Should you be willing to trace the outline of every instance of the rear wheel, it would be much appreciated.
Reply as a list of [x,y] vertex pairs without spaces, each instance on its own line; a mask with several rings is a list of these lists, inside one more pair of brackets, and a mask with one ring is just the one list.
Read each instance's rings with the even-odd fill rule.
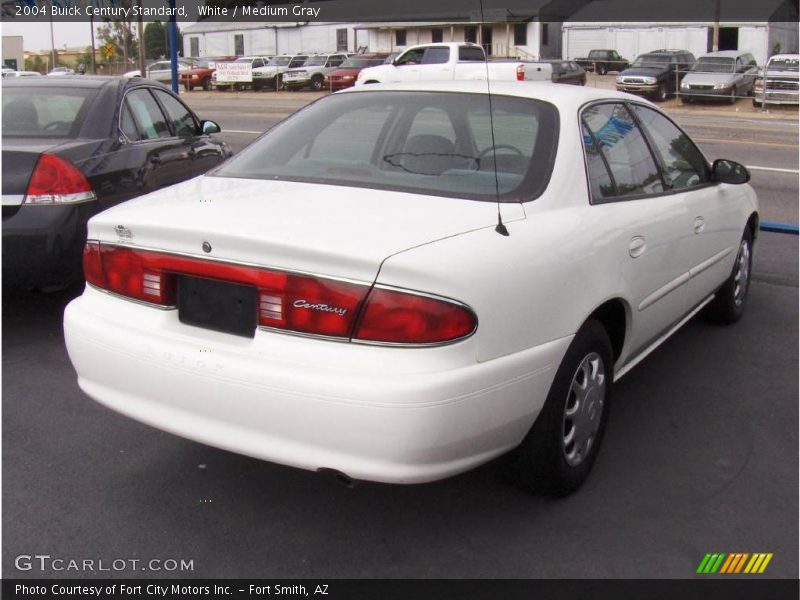
[[211,87],[209,78],[205,78],[202,82],[202,89],[205,91],[209,91]]
[[559,496],[568,495],[577,489],[588,477],[601,445],[607,419],[613,375],[613,354],[608,335],[604,327],[597,320],[588,320],[578,332],[569,347],[559,367],[549,393],[539,416],[523,441],[511,457],[514,478],[519,485],[533,492]]
[[714,298],[707,308],[705,314],[712,321],[722,324],[730,324],[739,320],[743,315],[749,290],[752,264],[752,252],[753,236],[749,226],[745,231],[740,242],[739,248],[731,275],[717,291]]
[[666,100],[668,96],[668,92],[667,87],[665,83],[661,83],[658,87],[656,91],[654,96],[655,100],[661,102]]

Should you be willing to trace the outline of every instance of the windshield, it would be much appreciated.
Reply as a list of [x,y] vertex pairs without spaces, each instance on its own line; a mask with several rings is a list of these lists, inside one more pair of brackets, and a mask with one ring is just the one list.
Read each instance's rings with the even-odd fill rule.
[[696,61],[690,70],[694,72],[717,73],[734,73],[734,58],[710,57],[702,57]]
[[796,58],[788,58],[784,59],[774,59],[769,62],[768,68],[769,70],[786,71],[798,71],[800,63],[800,59]]
[[276,57],[269,61],[267,65],[274,66],[286,66],[291,62],[291,57]]
[[210,175],[225,177],[295,181],[383,189],[423,194],[490,201],[504,201],[517,202],[537,197],[546,187],[552,167],[558,135],[558,113],[553,105],[538,100],[501,96],[492,96],[492,115],[490,120],[488,96],[481,94],[429,92],[364,92],[329,96],[307,107],[271,130]]
[[385,59],[381,58],[350,58],[343,63],[339,68],[363,68],[373,66],[377,66],[383,64]]
[[669,57],[655,56],[649,55],[645,55],[637,58],[632,65],[634,67],[647,67],[664,68],[668,66],[670,61]]
[[27,87],[7,87],[2,90],[2,137],[17,136],[51,138],[75,138],[80,129],[86,108],[97,92],[90,88],[65,88],[59,87],[50,89],[37,87],[34,94],[32,89]]

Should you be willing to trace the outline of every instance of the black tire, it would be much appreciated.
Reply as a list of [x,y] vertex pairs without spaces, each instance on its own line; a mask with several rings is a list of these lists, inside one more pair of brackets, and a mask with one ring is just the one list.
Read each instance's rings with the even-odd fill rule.
[[762,106],[762,102],[759,101],[754,98],[752,101],[752,103],[753,107],[757,108],[761,108]]
[[192,87],[188,84],[184,84],[184,89],[186,92],[191,91]]
[[681,100],[682,104],[691,104],[694,100],[694,99],[688,96],[681,96]]
[[316,75],[311,78],[310,86],[312,90],[316,92],[323,90],[324,86],[324,79],[321,75]]
[[655,93],[654,98],[657,102],[661,102],[665,101],[668,97],[668,92],[667,87],[665,83],[660,83]]
[[732,105],[736,104],[737,98],[736,88],[734,87],[731,91],[728,97],[728,102]]
[[606,74],[607,70],[606,66],[601,64],[602,65],[597,65],[596,70],[597,75],[601,76]]
[[205,91],[209,91],[211,88],[210,82],[210,78],[204,78],[202,82],[202,89]]
[[[577,490],[588,477],[600,448],[608,417],[613,379],[613,352],[607,332],[598,321],[591,319],[584,324],[571,343],[559,367],[541,412],[523,441],[510,457],[510,464],[515,482],[523,488],[538,494],[565,496]],[[576,442],[566,443],[567,434],[578,436],[578,422],[570,420],[568,414],[571,410],[582,421],[585,428],[595,428],[590,440],[585,436],[584,452],[580,453]],[[578,399],[573,390],[573,383],[578,383],[581,377],[589,391],[583,400]],[[602,377],[603,389],[590,384],[589,379],[596,383]],[[595,376],[586,373],[587,364],[590,372],[594,371]],[[564,432],[571,425],[570,432]]]
[[712,322],[725,325],[735,323],[743,316],[749,291],[752,270],[753,242],[753,235],[749,225],[745,230],[742,237],[732,271],[729,277],[717,291],[714,299],[707,306],[704,314]]

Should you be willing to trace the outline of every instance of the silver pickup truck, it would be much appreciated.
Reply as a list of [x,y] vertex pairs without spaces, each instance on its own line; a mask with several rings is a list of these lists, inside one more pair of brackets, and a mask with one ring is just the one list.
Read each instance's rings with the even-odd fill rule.
[[765,73],[756,79],[754,90],[753,105],[759,108],[763,104],[798,104],[800,96],[800,54],[779,54],[770,58],[765,69]]

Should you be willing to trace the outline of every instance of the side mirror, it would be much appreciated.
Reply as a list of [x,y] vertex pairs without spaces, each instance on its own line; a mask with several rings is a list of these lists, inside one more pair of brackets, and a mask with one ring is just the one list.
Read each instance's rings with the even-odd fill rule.
[[714,181],[736,185],[746,183],[750,181],[750,174],[746,167],[736,162],[725,159],[716,159],[712,166],[712,174]]
[[221,128],[216,122],[209,120],[204,120],[201,122],[202,134],[213,134],[221,132]]

